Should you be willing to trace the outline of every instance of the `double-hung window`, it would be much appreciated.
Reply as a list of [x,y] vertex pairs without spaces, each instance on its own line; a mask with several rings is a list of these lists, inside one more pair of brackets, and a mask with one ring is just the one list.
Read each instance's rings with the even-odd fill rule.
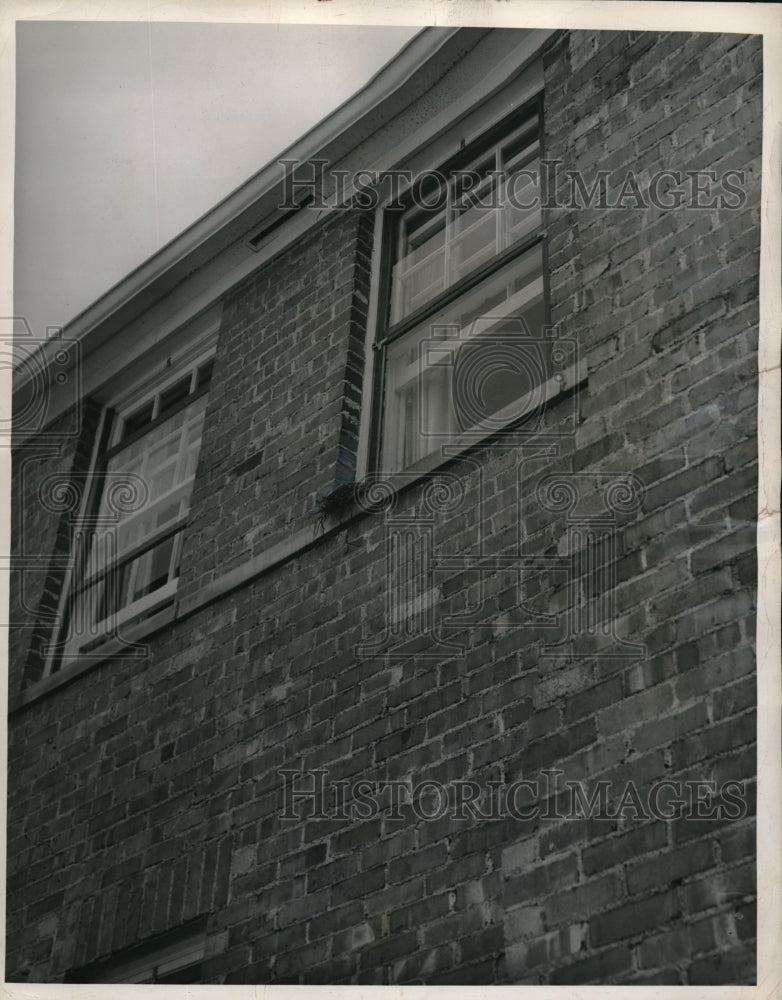
[[186,928],[163,934],[153,941],[127,949],[116,955],[85,968],[72,971],[65,976],[66,983],[147,984],[202,984],[206,942],[205,922],[202,918]]
[[173,603],[180,566],[183,537],[195,475],[213,362],[209,357],[201,360],[163,382],[156,391],[105,417],[100,453],[92,477],[83,524],[76,546],[70,592],[66,603],[61,644],[62,655],[51,665],[54,670],[70,657],[84,654]]
[[524,415],[536,390],[548,378],[548,362],[540,343],[544,319],[543,257],[539,176],[540,150],[539,106],[536,102],[520,110],[473,143],[443,170],[427,172],[415,180],[400,209],[386,211],[386,265],[377,345],[380,350],[374,465],[382,474],[431,466],[442,445],[486,435]]

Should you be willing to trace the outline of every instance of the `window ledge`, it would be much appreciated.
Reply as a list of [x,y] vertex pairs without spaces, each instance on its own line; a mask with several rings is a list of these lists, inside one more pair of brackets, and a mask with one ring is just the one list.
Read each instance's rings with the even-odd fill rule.
[[[128,630],[124,643],[114,638],[89,654],[76,659],[66,667],[31,686],[9,703],[9,715],[35,702],[112,658],[131,658],[122,652],[129,642],[139,642],[166,625],[188,617],[231,592],[251,582],[273,568],[299,555],[330,537],[355,520],[367,515],[367,511],[354,507],[349,511],[334,518],[334,524],[318,534],[310,527],[299,530],[292,536],[249,559],[232,570],[215,579],[178,605],[168,607]],[[467,451],[480,445],[499,432],[495,429],[484,433],[472,432],[455,439],[448,447],[447,454],[433,453],[412,469],[386,476],[383,480],[396,492],[406,490],[442,466],[454,461]],[[587,379],[587,361],[583,358],[563,372],[561,378],[552,378],[543,386],[542,404],[549,405]],[[518,407],[517,403],[513,406],[519,420]],[[538,394],[537,401],[540,406],[541,398]],[[545,437],[545,431],[538,434]]]
[[[477,448],[496,435],[505,436],[514,444],[520,443],[521,438],[513,433],[513,425],[522,423],[536,410],[542,411],[563,396],[587,380],[587,360],[582,358],[561,373],[551,378],[542,386],[494,414],[491,422],[495,425],[487,429],[478,427],[454,436],[440,450],[436,450],[405,469],[387,473],[380,472],[375,475],[375,479],[381,478],[393,489],[397,491],[459,457],[473,448]],[[547,437],[545,430],[535,430],[524,436],[530,439]]]
[[129,643],[137,643],[146,638],[175,619],[175,607],[170,605],[129,629],[122,639],[112,638],[89,653],[74,658],[68,665],[32,684],[9,702],[8,714],[10,715],[31,704],[89,672],[94,668],[112,658],[123,659],[141,659],[144,651],[131,651],[127,648]]
[[[352,509],[334,517],[332,526],[316,535],[312,528],[301,529],[289,538],[248,559],[233,569],[209,582],[196,593],[180,603],[177,608],[177,620],[192,615],[202,608],[255,579],[275,567],[299,555],[369,513],[354,505]],[[395,493],[406,490],[443,466],[457,460],[469,450],[479,447],[492,437],[504,431],[494,428],[482,432],[474,431],[453,439],[445,453],[434,452],[411,469],[381,477]],[[520,411],[518,401],[508,408],[513,411],[516,421],[520,421],[533,410],[534,406],[549,406],[587,380],[588,367],[586,358],[581,358],[556,377],[550,378],[539,392],[529,394],[529,407]],[[529,438],[546,437],[545,432],[537,432]]]

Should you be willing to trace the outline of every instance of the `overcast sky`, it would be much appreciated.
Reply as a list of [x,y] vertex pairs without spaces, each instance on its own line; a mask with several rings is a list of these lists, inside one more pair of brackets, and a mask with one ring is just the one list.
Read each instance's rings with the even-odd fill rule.
[[26,316],[37,336],[49,325],[64,325],[125,275],[229,193],[364,84],[421,28],[165,23],[18,22],[17,27],[17,86],[15,196],[15,314]]

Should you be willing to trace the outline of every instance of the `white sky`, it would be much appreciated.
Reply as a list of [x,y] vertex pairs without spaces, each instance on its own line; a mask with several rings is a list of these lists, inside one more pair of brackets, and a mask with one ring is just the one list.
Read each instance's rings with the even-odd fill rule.
[[421,28],[247,24],[49,22],[17,22],[17,80],[14,267],[14,312],[27,318],[35,335],[42,336],[47,326],[64,324],[259,169],[362,85]]

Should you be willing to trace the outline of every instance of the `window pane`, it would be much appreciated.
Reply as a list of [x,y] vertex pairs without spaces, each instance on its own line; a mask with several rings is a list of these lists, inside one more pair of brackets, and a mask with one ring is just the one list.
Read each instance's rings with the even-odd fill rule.
[[125,419],[123,424],[122,439],[126,438],[135,433],[145,425],[151,421],[153,410],[153,403],[151,402]]
[[383,434],[381,471],[389,473],[410,467],[445,444],[454,443],[460,434],[478,429],[503,409],[524,398],[551,377],[547,342],[542,340],[543,310],[542,253],[539,245],[509,263],[421,324],[389,344],[386,353]]
[[539,156],[538,126],[537,119],[533,117],[503,141],[500,148],[502,170],[510,171],[518,168]]
[[498,209],[486,208],[479,205],[472,208],[460,215],[454,222],[452,239],[450,245],[450,257],[449,284],[453,283],[489,261],[503,248],[497,242],[498,222]]
[[190,393],[192,374],[180,380],[160,394],[160,402],[158,416],[163,414],[187,397]]
[[[111,626],[114,617],[176,578],[178,570],[180,532],[171,534],[134,556],[132,552],[180,522],[188,513],[207,398],[204,395],[113,456],[108,463],[104,480],[97,528],[92,534],[84,579],[88,586],[75,594],[72,608],[69,647],[80,648],[89,637]],[[144,504],[138,508],[126,500],[134,493]]]
[[415,207],[408,212],[400,220],[400,234],[397,258],[392,271],[392,288],[391,323],[395,323],[445,290],[446,207],[438,211]]
[[133,590],[129,597],[130,603],[143,597],[166,584],[170,577],[170,567],[173,548],[173,537],[169,537],[136,559]]
[[[146,537],[185,514],[188,508],[196,466],[207,396],[204,395],[156,427],[148,434],[113,456],[108,464],[99,514],[106,524],[113,523],[118,553],[121,554],[142,543]],[[136,509],[125,504],[118,505],[116,491],[124,485],[131,491],[140,489],[147,494],[144,506]],[[89,572],[95,572],[99,567],[92,565]]]
[[520,170],[508,173],[504,179],[502,195],[503,201],[502,220],[503,232],[502,241],[504,246],[508,246],[529,236],[541,227],[542,219],[539,180],[539,161],[535,160],[529,165]]
[[501,223],[497,186],[499,181],[497,170],[496,151],[493,146],[489,153],[469,165],[455,176],[451,192],[452,220],[450,235],[448,285],[452,284],[484,264],[503,249],[498,240]]
[[509,135],[486,146],[450,172],[446,206],[431,193],[417,192],[416,204],[407,209],[397,221],[397,237],[391,271],[391,301],[388,321],[393,327],[516,243],[533,235],[540,225],[538,118],[536,113],[529,116]]

